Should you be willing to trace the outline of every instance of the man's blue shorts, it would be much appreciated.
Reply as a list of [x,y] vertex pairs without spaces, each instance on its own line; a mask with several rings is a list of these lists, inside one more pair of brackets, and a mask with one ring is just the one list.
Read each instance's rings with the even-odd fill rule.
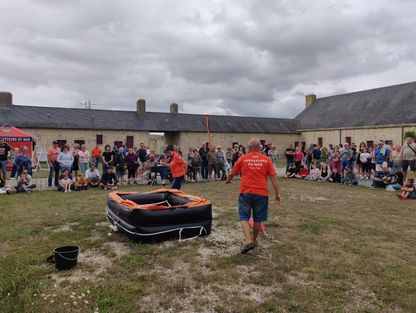
[[268,197],[255,194],[240,194],[239,198],[239,202],[238,206],[240,221],[249,221],[252,213],[253,219],[256,223],[262,222],[267,220],[268,214]]

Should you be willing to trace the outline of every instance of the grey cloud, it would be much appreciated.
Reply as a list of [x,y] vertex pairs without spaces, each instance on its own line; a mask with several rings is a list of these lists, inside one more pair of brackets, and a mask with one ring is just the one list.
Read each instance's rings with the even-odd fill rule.
[[229,1],[209,0],[204,2],[180,0],[174,3],[169,1],[136,2],[128,1],[84,1],[18,0],[0,2],[0,88],[14,92],[16,104],[76,106],[87,96],[101,108],[133,109],[137,98],[146,98],[150,110],[166,111],[171,102],[180,103],[180,109],[187,112],[265,116],[294,117],[304,106],[304,94],[319,91],[319,97],[350,90],[351,80],[373,79],[367,87],[377,87],[380,82],[388,81],[387,74],[400,78],[400,66],[405,62],[415,68],[415,48],[411,39],[416,35],[416,23],[413,16],[416,4],[411,1],[395,2],[384,0],[364,4],[356,0],[347,2],[331,1],[281,1],[267,0]]

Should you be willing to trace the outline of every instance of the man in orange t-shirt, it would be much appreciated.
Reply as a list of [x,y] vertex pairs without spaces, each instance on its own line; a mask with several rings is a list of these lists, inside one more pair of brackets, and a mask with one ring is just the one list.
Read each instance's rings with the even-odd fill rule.
[[98,165],[101,159],[102,155],[102,151],[97,144],[95,148],[93,150],[92,148],[92,153],[91,153],[94,164],[97,169],[98,167]]
[[[275,192],[275,200],[278,205],[280,201],[280,192],[276,177],[277,173],[270,158],[260,153],[261,147],[260,140],[252,137],[248,144],[249,153],[240,157],[232,169],[227,179],[226,183],[231,183],[232,179],[237,175],[241,175],[239,203],[238,205],[240,220],[246,243],[242,250],[244,254],[258,246],[257,239],[260,229],[261,223],[267,220],[268,212],[268,198],[267,177],[269,177]],[[253,215],[254,224],[253,229],[253,237],[250,236],[249,218]]]
[[177,151],[177,148],[172,145],[168,145],[166,149],[166,154],[169,159],[170,157],[170,164],[169,164],[172,177],[173,177],[172,189],[176,189],[180,190],[184,179],[186,165],[183,159],[179,154]]

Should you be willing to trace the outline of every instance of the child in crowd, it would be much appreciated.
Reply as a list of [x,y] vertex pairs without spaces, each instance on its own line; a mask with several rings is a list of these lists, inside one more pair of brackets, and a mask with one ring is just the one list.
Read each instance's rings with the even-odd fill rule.
[[322,161],[320,170],[321,172],[320,177],[318,177],[318,180],[325,182],[330,178],[330,173],[329,168],[327,164],[328,163],[323,162]]
[[36,184],[31,184],[30,182],[31,178],[32,178],[27,169],[24,169],[22,172],[21,176],[20,176],[16,187],[16,192],[21,192],[32,193],[33,189],[36,188]]
[[414,179],[412,178],[408,178],[405,182],[403,187],[400,189],[402,190],[401,194],[397,195],[398,196],[400,200],[415,199],[416,199],[416,194],[414,184]]
[[292,178],[296,177],[297,171],[296,165],[294,163],[290,163],[289,166],[289,167],[285,174],[283,178],[289,179],[287,178]]
[[78,176],[76,183],[75,191],[87,190],[88,184],[88,183],[85,177],[84,173],[81,172]]
[[59,182],[58,191],[65,192],[71,192],[71,188],[73,184],[73,182],[72,178],[69,174],[69,170],[68,169],[64,169],[64,170],[59,178]]

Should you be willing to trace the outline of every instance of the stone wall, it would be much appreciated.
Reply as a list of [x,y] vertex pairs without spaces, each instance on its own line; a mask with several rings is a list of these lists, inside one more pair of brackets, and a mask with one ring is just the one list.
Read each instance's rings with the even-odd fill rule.
[[134,146],[138,147],[141,142],[149,143],[149,132],[129,131],[98,130],[78,130],[56,129],[39,129],[23,128],[21,129],[31,134],[35,137],[37,143],[37,147],[50,147],[53,140],[66,140],[68,144],[73,144],[75,140],[84,140],[88,148],[91,149],[96,146],[96,135],[103,135],[103,142],[102,147],[107,144],[113,146],[115,141],[126,141],[126,136],[133,136]]
[[[218,146],[222,146],[223,148],[230,147],[235,141],[246,146],[250,138],[256,137],[262,140],[273,143],[277,147],[278,151],[284,151],[289,144],[293,144],[301,139],[299,134],[270,134],[248,133],[211,133],[211,143]],[[190,147],[199,147],[202,142],[208,142],[208,137],[207,133],[187,132],[180,132],[179,145],[182,150],[186,150]]]

